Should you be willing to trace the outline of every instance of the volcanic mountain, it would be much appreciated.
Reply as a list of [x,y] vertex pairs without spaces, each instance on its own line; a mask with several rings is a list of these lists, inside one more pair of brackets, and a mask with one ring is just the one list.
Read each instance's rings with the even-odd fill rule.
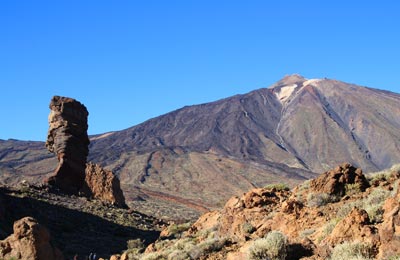
[[[89,160],[99,163],[119,176],[128,204],[147,213],[168,217],[193,217],[197,213],[217,206],[231,196],[240,194],[254,187],[259,187],[274,182],[282,182],[292,185],[346,161],[369,172],[383,169],[400,162],[400,94],[368,88],[329,79],[306,79],[298,75],[289,75],[269,87],[209,103],[185,107],[124,130],[91,136]],[[0,142],[0,179],[6,182],[18,181],[24,178],[32,181],[51,172],[57,161],[47,154],[41,143],[10,140]]]

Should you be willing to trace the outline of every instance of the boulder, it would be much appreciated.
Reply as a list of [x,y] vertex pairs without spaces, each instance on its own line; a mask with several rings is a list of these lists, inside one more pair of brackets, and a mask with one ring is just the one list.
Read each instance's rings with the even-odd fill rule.
[[87,133],[88,125],[87,120],[88,116],[88,112],[85,106],[74,99],[66,97],[54,96],[50,102],[49,127],[46,144],[48,150],[56,154],[59,162],[58,166],[55,171],[54,175],[48,178],[46,182],[52,186],[54,186],[67,193],[78,193],[83,186],[85,181],[85,175],[86,161],[88,154],[89,139]]
[[359,185],[360,191],[366,191],[364,190],[370,186],[366,178],[363,174],[361,169],[354,167],[348,163],[345,163],[339,166],[338,166],[332,170],[326,172],[311,181],[310,185],[310,189],[315,192],[320,193],[326,193],[330,195],[343,196],[346,190],[346,184],[355,184]]
[[379,229],[379,233],[381,241],[381,246],[379,250],[379,256],[383,259],[389,258],[391,256],[400,254],[400,195],[399,188],[400,190],[400,185],[397,181],[397,186],[394,188],[398,191],[394,197],[389,197],[385,202],[383,208],[384,212],[383,217],[383,221],[380,225]]
[[103,169],[100,165],[92,163],[88,163],[86,167],[85,174],[85,181],[93,197],[102,201],[121,207],[126,207],[125,199],[122,191],[120,187],[120,182],[117,176],[116,176],[110,171]]
[[50,243],[50,235],[46,228],[38,223],[33,217],[25,217],[15,222],[13,227],[15,232],[1,242],[0,240],[0,258],[8,259],[39,260],[63,260],[64,258],[61,252]]
[[370,224],[368,213],[364,209],[359,209],[355,207],[345,218],[338,223],[327,238],[326,242],[332,246],[336,245],[345,241],[358,241],[371,244],[376,244],[379,242],[379,238],[378,231],[376,227]]

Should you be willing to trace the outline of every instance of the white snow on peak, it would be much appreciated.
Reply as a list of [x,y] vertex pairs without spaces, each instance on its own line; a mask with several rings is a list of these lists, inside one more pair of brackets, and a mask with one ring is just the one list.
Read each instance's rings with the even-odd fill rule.
[[303,87],[309,85],[313,85],[311,84],[316,83],[323,80],[321,79],[310,79],[304,82],[303,83]]
[[291,95],[296,88],[297,86],[297,84],[294,84],[286,86],[279,88],[281,89],[277,92],[275,92],[276,95],[281,102],[283,102],[287,100]]

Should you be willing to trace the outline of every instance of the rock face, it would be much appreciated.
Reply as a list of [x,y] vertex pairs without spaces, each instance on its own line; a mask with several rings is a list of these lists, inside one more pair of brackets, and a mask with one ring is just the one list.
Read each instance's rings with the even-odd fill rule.
[[122,191],[120,187],[120,182],[118,178],[110,171],[103,169],[100,165],[92,163],[88,163],[86,167],[85,174],[85,180],[87,185],[91,192],[93,197],[109,203],[114,204],[120,207],[126,207],[125,199]]
[[50,235],[46,228],[38,223],[33,217],[26,217],[19,220],[14,223],[14,233],[4,240],[0,242],[0,257],[7,259],[41,260],[63,260],[64,258],[59,250],[51,245],[50,240]]
[[76,193],[84,186],[86,161],[88,154],[88,149],[89,141],[87,133],[88,126],[87,122],[88,112],[85,106],[79,102],[71,98],[54,96],[50,102],[49,127],[46,145],[47,149],[57,155],[59,163],[54,175],[48,178],[47,182],[52,185],[68,193]]
[[317,178],[312,180],[310,186],[311,190],[321,193],[326,193],[330,195],[336,195],[341,196],[345,194],[346,184],[353,184],[358,185],[360,190],[363,191],[370,185],[363,174],[361,169],[353,167],[348,163],[341,164],[343,165],[338,166],[332,170],[326,172],[321,175]]

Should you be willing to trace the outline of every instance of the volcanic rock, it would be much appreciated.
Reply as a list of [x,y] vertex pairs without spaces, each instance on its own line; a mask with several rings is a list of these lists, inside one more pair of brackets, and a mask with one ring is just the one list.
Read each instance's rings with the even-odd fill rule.
[[64,258],[61,253],[57,248],[53,247],[50,241],[50,235],[46,228],[38,223],[33,217],[26,217],[19,220],[14,223],[14,233],[1,242],[0,240],[0,257],[7,259],[15,258],[13,259],[36,260],[63,260]]
[[87,122],[88,112],[85,106],[74,99],[66,97],[54,96],[50,102],[49,127],[46,145],[47,149],[57,155],[59,163],[54,175],[46,180],[49,184],[58,188],[67,193],[76,193],[84,186],[85,176],[86,161],[88,154],[88,149],[89,141],[87,133],[88,126]]
[[330,235],[327,239],[328,243],[333,246],[341,243],[345,241],[361,241],[366,243],[375,244],[379,241],[378,231],[373,225],[369,225],[370,223],[369,217],[366,211],[362,209],[355,208],[342,220],[337,224]]
[[391,255],[399,255],[400,253],[400,200],[400,195],[399,191],[400,185],[397,181],[397,192],[395,196],[387,199],[383,207],[384,212],[383,217],[383,222],[380,227],[379,232],[380,237],[382,245],[381,244],[379,255],[383,259]]
[[338,166],[332,170],[326,172],[322,174],[317,178],[312,180],[310,186],[311,190],[320,193],[326,193],[330,195],[335,195],[342,196],[345,194],[346,184],[354,184],[359,185],[359,190],[364,191],[369,185],[367,180],[363,174],[361,169],[354,167],[348,163],[345,163],[339,166]]
[[116,176],[110,171],[103,169],[100,165],[92,163],[88,163],[86,167],[85,174],[85,180],[87,185],[91,192],[93,197],[105,202],[111,203],[121,207],[126,207],[125,199],[122,191],[120,187],[120,182],[117,176]]

